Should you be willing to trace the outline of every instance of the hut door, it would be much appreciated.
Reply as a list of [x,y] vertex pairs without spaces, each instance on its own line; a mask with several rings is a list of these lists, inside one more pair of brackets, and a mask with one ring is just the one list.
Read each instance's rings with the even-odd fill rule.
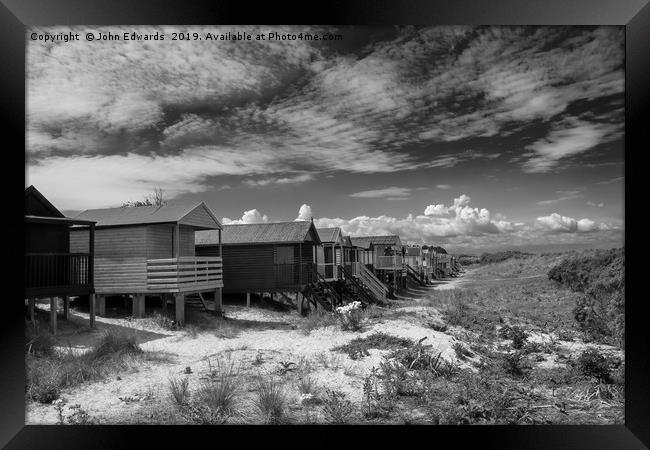
[[274,262],[276,266],[276,283],[279,283],[281,286],[294,285],[294,246],[279,246],[275,248],[275,260]]

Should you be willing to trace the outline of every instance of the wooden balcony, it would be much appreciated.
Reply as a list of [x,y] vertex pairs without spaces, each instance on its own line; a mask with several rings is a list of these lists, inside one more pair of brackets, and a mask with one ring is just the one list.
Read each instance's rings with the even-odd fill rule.
[[90,255],[86,253],[25,253],[25,296],[28,297],[90,294],[93,288],[92,277],[89,264]]
[[339,277],[338,265],[333,262],[331,263],[318,263],[318,272],[324,279],[328,280],[333,280]]
[[403,257],[399,255],[393,256],[377,256],[377,260],[375,265],[375,269],[386,270],[403,270]]
[[161,259],[147,259],[146,264],[147,291],[159,293],[195,292],[223,287],[223,266],[221,257],[204,257],[188,256],[184,257]]

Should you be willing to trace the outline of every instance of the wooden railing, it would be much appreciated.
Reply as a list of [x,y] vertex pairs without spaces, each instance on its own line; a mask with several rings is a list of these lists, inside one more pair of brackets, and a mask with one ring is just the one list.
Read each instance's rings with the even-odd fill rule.
[[375,267],[377,269],[403,269],[403,260],[402,256],[398,255],[392,256],[378,256],[377,261]]
[[89,293],[92,289],[92,275],[90,271],[89,261],[90,255],[86,253],[25,253],[25,289],[27,295],[38,294],[60,294]]
[[388,292],[387,288],[364,264],[360,263],[353,263],[353,266],[356,266],[356,270],[358,274],[358,278],[369,288],[374,296],[379,300],[384,301]]
[[316,277],[314,273],[314,263],[287,263],[285,264],[274,264],[274,280],[273,280],[275,288],[285,288],[295,286],[302,286],[316,281]]
[[323,277],[328,280],[338,278],[337,275],[338,275],[337,266],[334,262],[330,263],[318,263],[317,268],[319,274]]
[[185,257],[147,260],[147,289],[152,292],[180,292],[223,287],[223,270],[221,257],[201,257],[189,256]]

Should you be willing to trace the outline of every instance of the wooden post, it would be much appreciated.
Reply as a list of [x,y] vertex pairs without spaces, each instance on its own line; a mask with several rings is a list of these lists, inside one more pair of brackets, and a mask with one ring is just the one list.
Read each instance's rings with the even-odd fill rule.
[[246,306],[250,308],[250,294],[248,291],[246,294]]
[[65,320],[69,320],[70,317],[69,304],[70,301],[69,296],[65,295],[64,297],[63,295],[64,313]]
[[180,326],[184,325],[185,321],[185,313],[184,294],[178,292],[175,296],[175,320]]
[[302,271],[302,243],[299,243],[299,247],[298,264],[299,280],[298,285],[302,285],[303,284]]
[[222,311],[222,288],[216,288],[215,291],[215,298],[214,296],[215,302],[215,314],[221,315]]
[[302,315],[302,299],[298,296],[300,296],[300,292],[296,292],[296,302],[298,309],[299,315]]
[[163,316],[166,316],[167,312],[167,307],[168,295],[166,294],[161,294],[161,300],[162,302],[161,307],[161,311]]
[[178,258],[179,257],[180,247],[180,241],[179,243],[180,237],[180,227],[178,223],[176,223],[174,227],[174,258]]
[[34,297],[30,297],[29,299],[28,297],[28,309],[31,323],[35,325],[35,299]]
[[104,295],[97,295],[96,298],[96,314],[100,316],[105,316],[106,314],[105,302],[106,296]]
[[89,316],[90,326],[92,329],[95,325],[95,296],[96,296],[94,292],[93,292],[89,294]]
[[50,297],[50,330],[52,334],[56,334],[57,328],[57,298],[55,297]]
[[135,294],[133,297],[133,317],[139,318],[145,316],[145,298],[144,294]]

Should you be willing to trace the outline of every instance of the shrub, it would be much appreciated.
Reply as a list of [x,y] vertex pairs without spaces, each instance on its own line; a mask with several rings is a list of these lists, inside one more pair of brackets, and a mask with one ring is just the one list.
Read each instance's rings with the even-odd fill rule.
[[27,367],[27,397],[40,403],[50,403],[59,398],[63,384],[61,378],[59,361],[54,358],[41,358],[27,355],[26,365]]
[[262,415],[266,423],[273,424],[277,424],[281,423],[285,416],[286,412],[286,398],[282,386],[271,378],[258,382],[257,396],[254,403],[256,407]]
[[499,337],[506,339],[511,339],[513,349],[518,350],[522,349],[526,343],[528,336],[523,329],[517,326],[512,327],[508,325],[504,325],[499,331]]
[[136,342],[135,335],[128,335],[111,331],[105,331],[102,335],[98,344],[84,356],[90,360],[95,360],[118,354],[129,354],[142,353],[142,349],[140,349]]
[[307,376],[308,377],[301,377],[298,381],[297,385],[298,387],[298,391],[302,394],[314,394],[316,390],[316,382],[312,378]]
[[361,303],[357,301],[352,302],[346,305],[336,308],[339,320],[341,324],[341,329],[344,331],[359,331],[361,328],[361,321],[362,317],[361,310]]
[[505,372],[510,375],[518,377],[524,375],[530,367],[526,363],[526,359],[522,351],[515,351],[515,352],[503,354],[501,358],[502,363],[502,367]]
[[238,382],[238,371],[235,367],[234,362],[226,363],[217,360],[214,368],[209,358],[208,361],[209,370],[207,375],[203,377],[203,381],[197,393],[198,401],[211,410],[217,416],[228,416],[232,414],[239,387]]
[[301,321],[301,328],[305,334],[310,333],[313,329],[321,328],[337,324],[339,320],[336,313],[329,312],[324,309],[320,308],[319,309],[313,310]]
[[169,378],[169,387],[170,399],[177,405],[182,407],[188,403],[189,397],[189,379],[186,377],[180,379],[174,378]]
[[581,353],[575,362],[575,366],[580,373],[587,377],[592,377],[605,383],[611,383],[611,377],[608,359],[595,348],[589,348]]
[[343,392],[326,389],[326,397],[322,411],[325,417],[326,422],[330,424],[344,424],[348,423],[350,418],[354,412],[354,407],[350,401],[346,399],[346,396]]
[[389,417],[390,411],[394,408],[395,400],[397,395],[396,386],[389,381],[383,384],[384,392],[380,392],[379,387],[380,374],[376,368],[372,367],[370,374],[364,380],[363,390],[364,402],[364,416],[368,418]]
[[425,350],[422,344],[425,338],[422,338],[419,342],[415,343],[407,348],[393,351],[387,358],[394,359],[405,367],[410,370],[425,370],[430,372],[436,376],[450,376],[454,374],[457,368],[450,362],[441,357],[441,351],[435,355]]
[[463,360],[467,358],[468,357],[472,356],[472,352],[468,349],[460,342],[455,342],[452,346],[452,348],[458,358],[458,359]]
[[394,336],[381,332],[376,332],[364,338],[356,338],[343,345],[335,347],[331,350],[346,353],[353,360],[369,355],[368,349],[378,349],[382,350],[395,349],[401,347],[406,347],[414,345],[413,341],[409,339]]

